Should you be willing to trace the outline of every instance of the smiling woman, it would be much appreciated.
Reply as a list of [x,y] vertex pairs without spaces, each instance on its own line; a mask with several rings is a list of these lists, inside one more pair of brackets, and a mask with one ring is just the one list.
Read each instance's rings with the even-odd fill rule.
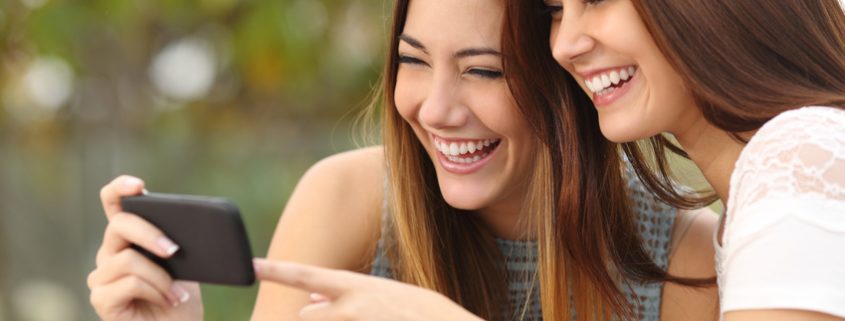
[[[845,56],[845,13],[838,0],[798,1],[765,0],[747,1],[645,0],[545,1],[552,13],[551,49],[557,61],[572,77],[557,85],[568,88],[576,87],[591,98],[571,107],[596,110],[602,134],[613,141],[626,142],[625,149],[649,188],[668,201],[681,206],[695,201],[678,189],[663,166],[654,171],[648,169],[639,145],[631,141],[649,139],[649,152],[664,165],[667,149],[694,160],[726,207],[720,228],[713,231],[722,316],[726,320],[845,320],[845,254],[837,249],[845,247]],[[627,70],[628,82],[617,81],[614,71]],[[672,134],[681,145],[672,144],[662,133]]]
[[[505,6],[512,2],[497,0],[397,1],[382,91],[370,112],[381,106],[383,146],[364,148],[332,156],[314,165],[304,176],[286,206],[265,261],[257,261],[258,276],[263,280],[259,293],[252,320],[296,319],[313,320],[434,320],[483,318],[487,320],[608,320],[616,318],[658,320],[664,307],[688,318],[711,319],[715,293],[693,289],[672,298],[676,301],[699,299],[696,306],[662,305],[663,280],[706,285],[706,281],[675,278],[665,271],[678,272],[685,277],[708,277],[710,273],[694,273],[677,267],[709,265],[673,259],[688,253],[713,251],[707,235],[694,232],[711,227],[716,221],[704,211],[679,211],[654,199],[624,164],[615,145],[600,138],[598,130],[590,126],[555,127],[561,123],[596,119],[592,111],[568,112],[560,107],[562,94],[543,81],[543,71],[564,75],[560,69],[521,68],[525,52],[506,23]],[[162,270],[127,247],[130,242],[151,247],[167,242],[158,230],[130,214],[120,213],[117,198],[142,191],[142,182],[122,177],[103,189],[102,198],[110,221],[96,269],[91,275],[92,301],[104,320],[119,320],[136,315],[199,320],[201,304],[195,284],[174,283]],[[545,43],[533,43],[546,63],[555,65]],[[399,282],[349,272],[366,272]]]

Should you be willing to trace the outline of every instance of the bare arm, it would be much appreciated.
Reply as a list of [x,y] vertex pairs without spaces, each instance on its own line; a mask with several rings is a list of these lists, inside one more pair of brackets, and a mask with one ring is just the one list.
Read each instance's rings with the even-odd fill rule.
[[759,320],[774,321],[843,321],[844,319],[832,315],[810,311],[777,309],[779,310],[772,309],[774,310],[749,310],[726,312],[724,319],[726,321],[755,321]]
[[[282,214],[268,252],[268,259],[304,263],[328,268],[358,271],[364,271],[373,259],[380,223],[384,173],[381,147],[372,147],[335,155],[315,164],[302,178],[288,202]],[[307,292],[270,282],[262,282],[252,317],[252,321],[267,320],[296,320],[301,308],[310,303]]]
[[[693,278],[710,278],[715,276],[714,251],[712,240],[713,232],[718,223],[718,216],[707,208],[695,210],[680,210],[678,214],[679,219],[685,215],[694,215],[693,219],[686,231],[682,233],[674,233],[673,237],[678,239],[673,241],[676,245],[670,256],[668,272],[675,276]],[[662,298],[661,315],[661,320],[665,321],[682,320],[719,320],[718,290],[714,283],[713,287],[696,288],[667,283],[664,287]]]

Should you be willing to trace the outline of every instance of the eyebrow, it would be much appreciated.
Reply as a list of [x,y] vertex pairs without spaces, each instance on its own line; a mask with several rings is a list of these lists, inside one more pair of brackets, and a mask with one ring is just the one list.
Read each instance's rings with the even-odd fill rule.
[[[501,57],[502,54],[498,51],[492,48],[486,47],[479,47],[475,48],[466,48],[461,50],[452,55],[456,58],[463,58],[472,56],[487,55],[493,55],[499,57]],[[413,47],[422,51],[427,54],[429,54],[425,46],[418,40],[412,37],[405,34],[399,35],[399,39],[405,42]]]

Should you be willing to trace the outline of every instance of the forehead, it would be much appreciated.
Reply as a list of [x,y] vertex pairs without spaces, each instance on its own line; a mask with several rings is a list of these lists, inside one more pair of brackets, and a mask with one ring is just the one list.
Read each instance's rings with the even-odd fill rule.
[[428,49],[445,48],[455,48],[481,45],[498,47],[500,39],[503,16],[503,1],[529,1],[527,0],[411,0],[403,32],[421,41]]

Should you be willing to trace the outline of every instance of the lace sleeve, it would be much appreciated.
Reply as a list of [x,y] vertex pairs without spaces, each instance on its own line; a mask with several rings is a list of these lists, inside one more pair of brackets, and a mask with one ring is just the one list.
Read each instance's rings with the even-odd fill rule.
[[732,176],[723,244],[722,311],[750,309],[797,309],[817,311],[845,317],[845,111],[827,107],[807,107],[779,115],[760,129],[742,152]]

